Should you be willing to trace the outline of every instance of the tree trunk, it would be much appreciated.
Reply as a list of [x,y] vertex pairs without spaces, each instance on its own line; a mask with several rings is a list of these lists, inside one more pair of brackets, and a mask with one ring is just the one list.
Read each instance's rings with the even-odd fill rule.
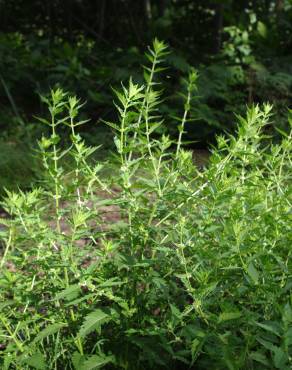
[[158,15],[159,17],[163,17],[164,16],[167,4],[167,0],[162,0],[158,1],[157,8],[158,6]]
[[67,13],[67,30],[69,39],[72,43],[73,39],[73,35],[72,20],[72,0],[66,0],[65,5],[65,13]]
[[284,0],[277,0],[276,3],[276,11],[278,15],[281,13],[284,7]]
[[145,12],[146,20],[149,21],[152,19],[152,15],[151,0],[144,0],[144,4]]
[[215,34],[214,53],[217,54],[221,49],[222,42],[222,38],[223,18],[223,4],[215,4],[215,17],[214,21],[215,25]]

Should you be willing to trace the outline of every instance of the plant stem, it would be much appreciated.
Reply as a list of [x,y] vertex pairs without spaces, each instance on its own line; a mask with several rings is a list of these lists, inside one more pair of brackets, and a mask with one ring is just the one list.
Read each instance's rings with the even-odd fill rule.
[[[147,84],[145,93],[140,110],[139,117],[138,115],[137,127],[134,133],[133,139],[133,143],[135,143],[138,134],[138,130],[142,120],[143,114],[143,113],[147,99],[147,97],[150,91],[152,84],[155,72],[155,70],[157,62],[157,54],[155,54],[153,58],[155,58],[153,60],[151,69],[148,82]],[[131,150],[128,157],[128,161],[131,161],[133,151]]]
[[0,319],[7,331],[15,343],[18,349],[22,352],[24,351],[24,349],[22,343],[18,341],[18,340],[15,335],[10,328],[10,327],[6,322],[4,318],[0,314]]
[[[78,157],[75,157],[76,166],[75,171],[75,179],[77,186],[76,192],[77,196],[77,203],[80,208],[82,204],[81,199],[79,184],[79,176],[80,168],[79,170],[80,161]],[[74,144],[77,151],[78,151],[77,147],[76,142],[77,137],[75,133],[75,129],[73,117],[71,115],[70,120],[70,124],[72,135],[73,140],[74,138]]]
[[12,228],[10,227],[9,231],[9,235],[6,245],[4,253],[2,257],[0,265],[0,268],[1,270],[5,262],[6,258],[7,255],[11,245],[12,241]]
[[187,99],[186,101],[185,108],[181,124],[179,132],[179,136],[177,145],[176,156],[176,160],[178,157],[181,146],[182,140],[182,136],[184,132],[185,123],[186,123],[187,116],[190,110],[191,91],[191,87],[189,84],[188,89]]
[[[59,189],[59,178],[57,150],[57,148],[56,144],[53,144],[53,156],[54,168],[55,174],[54,174],[55,192],[55,211],[56,215],[57,229],[58,233],[61,233],[60,219],[59,208],[59,196],[60,198]],[[52,118],[51,124],[52,130],[52,135],[54,139],[56,136],[56,128],[55,119],[54,106],[53,106],[51,119]]]

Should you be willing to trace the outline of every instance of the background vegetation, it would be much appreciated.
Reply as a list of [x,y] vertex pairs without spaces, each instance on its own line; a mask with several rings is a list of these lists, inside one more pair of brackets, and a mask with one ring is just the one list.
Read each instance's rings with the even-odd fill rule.
[[[107,370],[196,369],[233,370],[292,369],[291,151],[291,31],[292,1],[189,1],[185,0],[145,1],[0,1],[1,11],[0,58],[0,169],[1,173],[0,228],[0,368],[4,370],[90,370],[103,368]],[[197,159],[203,151],[204,161]]]
[[[191,119],[186,126],[189,141],[196,141],[192,145],[198,148],[206,148],[208,144],[214,142],[214,134],[224,131],[234,132],[234,112],[244,113],[246,104],[269,101],[274,104],[275,115],[272,125],[267,129],[275,134],[275,126],[285,130],[287,107],[291,102],[292,66],[292,5],[290,0],[259,0],[255,1],[239,0],[214,0],[210,1],[170,0],[157,1],[145,0],[112,0],[86,1],[78,0],[54,1],[1,0],[0,5],[0,107],[1,153],[0,165],[2,186],[10,183],[25,187],[36,168],[27,168],[26,146],[40,135],[40,128],[33,116],[45,113],[39,94],[47,94],[51,88],[61,87],[73,92],[87,102],[84,115],[90,120],[83,130],[86,138],[92,143],[101,138],[107,150],[111,144],[111,132],[96,122],[102,118],[110,121],[114,115],[111,87],[116,87],[131,75],[136,82],[141,82],[143,78],[139,68],[144,61],[144,51],[155,36],[164,40],[170,45],[172,51],[167,58],[168,68],[164,75],[163,88],[167,88],[169,93],[161,108],[169,119],[164,131],[176,136],[176,120],[172,117],[179,116],[181,100],[177,93],[180,89],[182,76],[192,66],[199,70],[197,99],[191,110]],[[12,162],[18,167],[17,171],[9,171]]]

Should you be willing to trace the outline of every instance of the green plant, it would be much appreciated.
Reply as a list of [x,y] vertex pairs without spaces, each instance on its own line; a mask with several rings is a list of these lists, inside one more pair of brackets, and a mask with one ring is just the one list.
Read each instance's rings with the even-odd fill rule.
[[[47,175],[43,186],[28,192],[8,192],[2,205],[11,217],[1,220],[4,226],[1,232],[3,248],[0,277],[1,312],[0,316],[1,364],[2,369],[124,369],[133,370],[194,368],[199,369],[290,369],[292,344],[291,287],[291,252],[289,244],[289,212],[291,208],[291,132],[277,145],[271,144],[262,132],[271,117],[271,105],[255,106],[248,109],[246,117],[238,116],[239,125],[236,136],[219,137],[207,168],[200,170],[193,164],[192,153],[182,149],[184,128],[197,78],[196,72],[191,69],[188,80],[184,112],[179,122],[179,142],[174,144],[167,136],[157,139],[154,134],[162,123],[159,108],[161,92],[157,87],[157,75],[167,49],[164,43],[156,40],[147,55],[151,65],[145,68],[145,86],[139,86],[131,80],[117,92],[118,121],[106,123],[115,130],[116,160],[118,166],[112,174],[102,178],[100,171],[107,163],[90,164],[88,159],[96,148],[87,147],[77,132],[80,102],[59,89],[51,92],[51,99],[44,99],[49,108],[51,120],[39,119],[51,128],[51,135],[40,140],[39,147]],[[63,149],[57,132],[64,124],[70,132],[71,144],[67,149]],[[73,155],[74,169],[65,173],[59,160],[68,155]]]

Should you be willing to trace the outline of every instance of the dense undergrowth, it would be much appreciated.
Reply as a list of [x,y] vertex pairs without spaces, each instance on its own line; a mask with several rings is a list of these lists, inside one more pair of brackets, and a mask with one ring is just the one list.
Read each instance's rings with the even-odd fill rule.
[[[82,0],[69,2],[54,0],[45,7],[38,0],[33,10],[18,1],[9,1],[0,3],[3,27],[0,33],[0,129],[3,140],[14,143],[13,147],[0,143],[0,194],[4,186],[12,190],[18,187],[27,190],[40,170],[38,166],[32,170],[28,164],[32,161],[31,150],[40,134],[39,126],[34,115],[45,117],[45,105],[39,100],[39,94],[45,95],[52,89],[61,88],[66,91],[73,91],[83,101],[87,102],[80,116],[89,118],[90,122],[82,127],[82,136],[88,145],[94,145],[96,139],[102,137],[104,154],[113,148],[111,131],[104,126],[95,124],[101,119],[114,120],[115,112],[109,86],[117,86],[131,75],[136,83],[142,84],[143,80],[140,65],[145,62],[141,53],[155,34],[169,41],[175,51],[166,56],[168,69],[164,75],[162,87],[167,93],[160,105],[160,111],[167,120],[167,125],[162,125],[155,131],[160,135],[164,133],[175,140],[177,134],[175,117],[180,116],[182,101],[177,93],[182,87],[182,77],[192,65],[199,70],[198,88],[196,103],[191,106],[185,127],[190,146],[201,149],[214,142],[214,137],[221,132],[234,133],[235,127],[234,112],[243,116],[246,102],[250,105],[268,101],[273,104],[274,120],[266,129],[277,140],[279,136],[275,127],[287,131],[286,109],[290,106],[292,94],[291,21],[291,5],[288,1],[261,1],[251,4],[241,1],[216,4],[212,1],[199,1],[194,4],[190,1],[179,2],[172,0],[158,2],[145,0],[145,3],[152,3],[151,18],[134,0],[126,0],[118,3],[101,0],[104,5],[100,6]],[[91,19],[93,13],[103,17],[108,13],[106,24],[100,21],[106,29],[105,38],[99,38],[94,30],[99,21]],[[142,16],[139,26],[132,20]],[[10,171],[14,164],[18,167],[18,171]],[[77,21],[72,23],[72,16]],[[217,21],[222,16],[222,23]]]
[[[108,171],[109,162],[90,163],[89,158],[97,148],[87,147],[78,132],[80,101],[59,89],[51,92],[51,98],[43,98],[49,108],[51,120],[39,119],[50,127],[51,135],[40,139],[39,149],[46,175],[39,187],[29,192],[7,192],[3,205],[10,217],[3,220],[0,283],[1,292],[0,337],[1,369],[130,369],[134,370],[161,369],[290,369],[292,364],[291,235],[289,231],[291,204],[291,134],[284,134],[281,143],[273,144],[265,134],[265,128],[272,118],[272,107],[268,105],[249,107],[245,117],[238,116],[237,135],[227,137],[219,136],[207,167],[201,170],[195,166],[191,153],[182,148],[185,125],[188,120],[191,100],[196,89],[197,73],[191,70],[185,84],[183,117],[178,119],[178,140],[175,144],[166,135],[159,139],[153,134],[163,123],[159,110],[161,93],[155,77],[167,50],[164,44],[156,40],[147,54],[151,65],[144,70],[145,86],[138,86],[131,81],[116,92],[119,120],[107,123],[115,132],[116,154],[114,160],[119,170]],[[65,150],[58,133],[62,125],[67,129],[72,143]],[[74,168],[68,172],[60,164],[65,155],[73,158]],[[104,216],[114,211],[116,220]],[[104,169],[108,176],[100,175]]]

